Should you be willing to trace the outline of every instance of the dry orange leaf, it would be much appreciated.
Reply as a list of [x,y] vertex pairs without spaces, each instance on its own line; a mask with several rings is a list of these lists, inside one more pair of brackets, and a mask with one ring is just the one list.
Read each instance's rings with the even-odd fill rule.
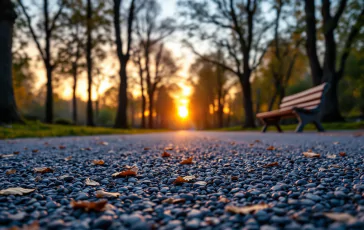
[[179,163],[181,164],[193,164],[193,157],[191,157],[189,158],[184,160]]
[[68,161],[72,159],[74,157],[70,156],[63,159],[66,161]]
[[123,177],[132,176],[136,176],[138,172],[138,167],[136,166],[134,166],[124,171],[120,172],[118,172],[111,175],[114,177]]
[[338,154],[342,157],[346,156],[346,153],[345,152],[341,152]]
[[96,165],[104,165],[104,161],[102,160],[93,160],[93,164]]
[[150,150],[150,148],[149,147],[145,147],[144,150]]
[[48,167],[41,167],[37,168],[34,168],[34,171],[37,173],[53,173],[54,171],[54,170]]
[[305,157],[312,158],[320,158],[321,155],[313,152],[303,152],[303,154]]
[[178,199],[170,198],[168,198],[162,201],[163,205],[164,203],[171,204],[185,203],[186,200],[182,198]]
[[238,180],[240,178],[237,176],[233,176],[232,175],[231,180]]
[[19,151],[16,151],[12,153],[16,155],[19,154],[21,153]]
[[32,150],[33,153],[36,153],[40,150],[37,149]]
[[275,150],[275,147],[274,146],[270,146],[266,149],[269,150]]
[[356,220],[357,219],[353,216],[347,213],[323,213],[323,215],[335,221],[344,222],[348,223],[351,222],[355,222]]
[[89,211],[102,211],[105,209],[107,202],[107,200],[101,200],[96,202],[84,201],[77,201],[71,200],[71,202],[70,203],[72,208],[77,209],[82,209],[88,212]]
[[278,166],[279,165],[278,162],[274,162],[272,163],[266,164],[263,166],[264,168]]
[[188,180],[186,180],[182,177],[180,176],[179,175],[173,183],[174,184],[181,184],[185,182],[188,182]]
[[108,192],[101,190],[99,190],[95,192],[95,196],[98,198],[115,198],[120,196],[121,194],[117,192]]
[[254,145],[254,143],[250,144],[249,143],[249,147],[253,147]]
[[261,141],[259,140],[255,140],[255,143],[261,143]]
[[173,147],[166,147],[165,150],[172,151],[173,149]]
[[65,149],[67,147],[65,146],[61,145],[60,144],[59,149]]
[[228,203],[231,201],[225,197],[221,196],[220,196],[218,201],[222,203]]
[[29,225],[24,225],[20,228],[16,226],[14,226],[8,229],[11,230],[38,230],[40,229],[39,222],[37,221],[35,221]]
[[8,175],[15,174],[16,172],[16,170],[14,169],[10,169],[6,171],[7,176]]
[[171,154],[167,152],[163,152],[162,155],[162,157],[170,157],[171,155]]
[[259,204],[255,205],[242,207],[232,206],[226,206],[225,209],[226,212],[230,212],[236,214],[244,214],[242,215],[250,214],[250,213],[265,209],[269,208],[270,207],[266,204]]

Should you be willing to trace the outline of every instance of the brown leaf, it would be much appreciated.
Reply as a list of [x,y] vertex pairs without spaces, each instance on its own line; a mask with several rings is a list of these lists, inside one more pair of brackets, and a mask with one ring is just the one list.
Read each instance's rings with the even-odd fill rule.
[[13,154],[2,154],[4,155],[0,155],[0,158],[6,158],[16,156]]
[[99,183],[88,178],[85,180],[85,184],[91,186],[99,186],[100,184]]
[[170,157],[172,155],[169,153],[164,151],[162,154],[162,157]]
[[66,149],[66,146],[61,145],[60,144],[59,149],[64,150],[62,149]]
[[259,140],[255,140],[255,143],[261,143],[261,141]]
[[278,162],[272,162],[274,163],[265,164],[263,167],[265,168],[270,167],[279,166]]
[[181,164],[193,164],[193,157],[191,157],[189,158],[184,160],[179,163]]
[[114,177],[121,177],[136,176],[138,172],[138,167],[136,166],[134,166],[129,169],[125,170],[121,172],[118,172],[111,175]]
[[85,150],[90,151],[93,149],[89,147],[84,148],[81,150]]
[[303,154],[305,157],[312,158],[320,158],[321,155],[313,152],[303,152]]
[[248,145],[250,146],[248,147],[253,147],[254,145],[254,143],[252,143]]
[[237,176],[231,176],[231,180],[238,180],[240,178]]
[[19,151],[15,151],[14,150],[13,154],[17,155],[21,153]]
[[34,179],[36,183],[37,182],[38,182],[42,180],[43,179],[39,176],[38,176]]
[[348,223],[349,222],[355,222],[356,220],[357,219],[353,216],[347,213],[323,213],[323,215],[335,221],[344,222]]
[[182,198],[178,199],[170,198],[168,198],[162,201],[163,204],[167,203],[168,204],[172,204],[185,203],[186,200]]
[[261,210],[269,208],[270,207],[266,204],[259,204],[255,205],[242,207],[232,206],[226,206],[225,209],[226,212],[230,212],[236,214],[240,214],[244,215]]
[[269,150],[275,150],[275,147],[274,146],[270,146],[266,149]]
[[40,229],[39,222],[37,221],[35,221],[29,225],[24,225],[20,228],[16,226],[14,226],[8,229],[11,230],[38,230]]
[[90,211],[104,211],[105,208],[108,201],[106,200],[100,200],[96,202],[84,201],[77,201],[71,200],[71,202],[70,203],[72,208],[77,209],[82,209],[87,212]]
[[220,196],[218,201],[222,203],[228,203],[231,201],[225,197],[221,196]]
[[189,181],[180,176],[179,175],[173,183],[174,184],[181,184]]
[[37,168],[34,168],[34,171],[37,173],[53,173],[54,171],[54,170],[48,167],[41,167]]
[[27,189],[19,187],[12,187],[14,188],[9,188],[2,190],[0,190],[0,195],[22,195],[33,192],[36,189]]
[[104,165],[104,161],[102,160],[93,160],[93,164],[96,165]]
[[151,149],[152,148],[146,147],[143,149],[146,151]]
[[109,143],[104,141],[97,143],[100,145],[104,145],[105,146],[109,145]]
[[68,161],[72,159],[74,157],[70,156],[63,159],[66,161]]
[[170,151],[174,150],[173,149],[173,147],[166,147],[165,150]]
[[108,192],[101,190],[99,190],[95,192],[97,198],[115,198],[120,196],[121,194],[117,192]]
[[345,157],[346,155],[346,153],[345,152],[340,152],[339,154],[341,157]]
[[37,149],[33,149],[32,152],[34,153],[36,153],[40,150]]
[[237,143],[233,142],[230,142],[230,145],[235,145]]
[[16,170],[14,169],[10,169],[6,171],[7,176],[8,175],[15,174],[16,172]]

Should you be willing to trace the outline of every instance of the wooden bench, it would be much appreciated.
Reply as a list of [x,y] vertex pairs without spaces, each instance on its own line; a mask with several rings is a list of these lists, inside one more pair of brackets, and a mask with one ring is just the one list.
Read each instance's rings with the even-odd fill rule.
[[256,115],[264,124],[262,132],[266,132],[268,126],[272,125],[276,127],[280,133],[282,130],[279,124],[281,119],[295,117],[298,119],[299,123],[295,131],[298,132],[302,132],[305,125],[312,122],[316,127],[319,132],[324,132],[324,128],[322,126],[320,122],[320,110],[326,93],[330,84],[324,83],[320,85],[301,92],[290,96],[284,97],[282,101],[278,110],[260,113]]

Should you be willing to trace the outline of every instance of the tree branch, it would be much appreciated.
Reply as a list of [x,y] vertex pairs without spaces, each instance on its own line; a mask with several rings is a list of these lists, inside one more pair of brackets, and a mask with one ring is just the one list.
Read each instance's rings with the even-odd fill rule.
[[19,5],[20,5],[23,12],[26,18],[28,26],[34,41],[36,44],[38,50],[39,50],[41,57],[44,62],[46,61],[44,53],[42,48],[39,42],[38,36],[36,34],[32,26],[31,18],[30,17],[26,10],[26,9],[21,0],[18,0]]
[[52,21],[51,26],[49,29],[50,32],[52,32],[55,27],[56,22],[61,14],[63,9],[65,5],[65,1],[63,0],[61,2],[61,3],[60,7],[58,11],[54,17]]
[[128,38],[127,45],[127,50],[125,55],[128,56],[130,55],[130,52],[132,40],[132,31],[134,18],[135,10],[135,0],[132,0],[131,4],[130,5],[128,20],[128,26],[127,33]]
[[347,0],[341,0],[339,4],[339,6],[337,11],[333,18],[333,25],[334,29],[336,27],[341,16],[344,11],[345,8],[347,3]]

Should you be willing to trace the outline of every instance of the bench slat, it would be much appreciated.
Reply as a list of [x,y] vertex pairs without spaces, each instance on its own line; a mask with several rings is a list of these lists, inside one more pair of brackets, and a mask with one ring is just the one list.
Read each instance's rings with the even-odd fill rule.
[[290,106],[285,106],[281,105],[281,109],[286,108],[291,108],[289,109],[298,108],[302,108],[307,109],[309,107],[314,107],[314,108],[318,106],[321,102],[321,100],[319,99],[317,100],[315,100],[311,101],[298,104],[297,104]]
[[[255,116],[258,118],[268,118],[273,117],[271,118],[282,117],[294,117],[295,115],[295,114],[292,108],[285,108],[283,109],[266,112],[260,113]],[[316,108],[316,106],[305,106],[304,108],[302,107],[298,107],[304,109],[311,110]]]
[[298,105],[300,104],[318,100],[320,102],[316,104],[320,104],[323,92],[319,92],[303,97],[294,100],[288,101],[290,102],[282,103],[280,106],[280,108],[284,108],[286,107]]
[[300,98],[313,94],[318,92],[322,92],[325,88],[327,84],[328,83],[324,83],[322,84],[317,86],[301,92],[293,95],[289,96],[283,98],[281,103],[283,104],[284,103]]

